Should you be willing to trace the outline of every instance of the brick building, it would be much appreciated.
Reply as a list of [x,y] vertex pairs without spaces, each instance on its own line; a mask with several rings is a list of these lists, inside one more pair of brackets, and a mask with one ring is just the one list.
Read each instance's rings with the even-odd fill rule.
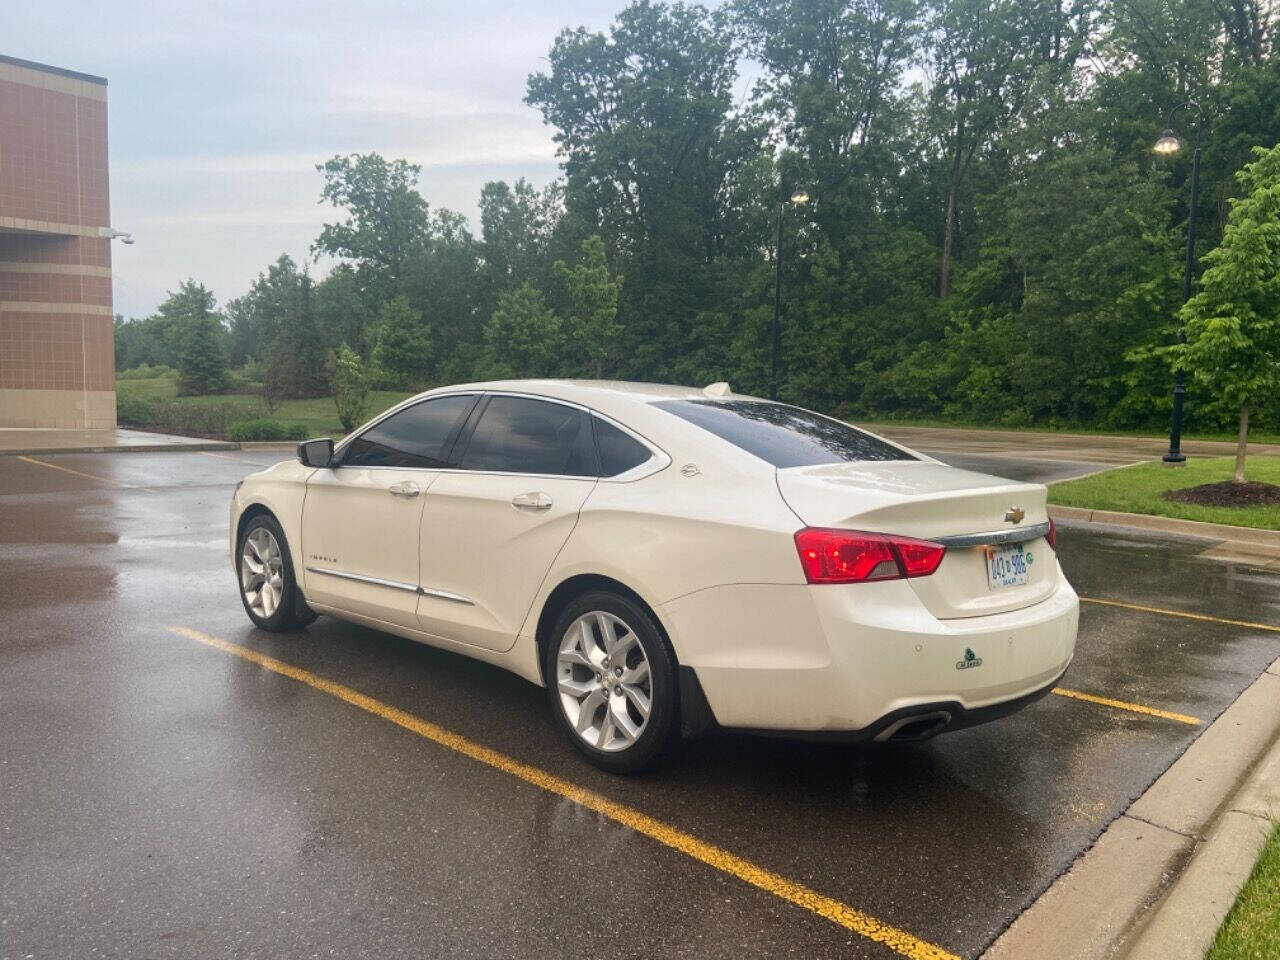
[[107,85],[104,79],[0,55],[0,427],[114,428],[115,424],[114,358],[107,143]]

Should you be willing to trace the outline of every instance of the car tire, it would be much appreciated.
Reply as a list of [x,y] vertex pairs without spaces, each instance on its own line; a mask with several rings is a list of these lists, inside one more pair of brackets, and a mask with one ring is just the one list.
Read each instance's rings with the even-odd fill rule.
[[652,765],[667,745],[677,727],[678,699],[675,658],[652,614],[634,599],[611,591],[592,591],[574,599],[561,611],[544,646],[544,675],[553,712],[576,748],[595,766],[613,773],[634,773]]
[[252,517],[245,526],[237,543],[236,564],[241,599],[248,616],[258,628],[272,632],[283,632],[309,625],[318,615],[307,606],[298,588],[286,539],[282,529],[273,516],[263,513]]

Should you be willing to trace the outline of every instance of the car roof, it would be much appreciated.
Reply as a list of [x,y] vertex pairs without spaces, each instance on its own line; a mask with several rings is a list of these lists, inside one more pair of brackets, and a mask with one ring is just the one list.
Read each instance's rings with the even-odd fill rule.
[[626,381],[555,379],[508,380],[477,382],[444,386],[419,394],[421,398],[441,394],[474,391],[511,392],[562,400],[588,407],[606,415],[625,419],[655,401],[679,399],[691,400],[728,399],[756,401],[761,398],[737,394],[713,394],[697,387]]
[[727,399],[757,401],[761,398],[743,395],[714,393],[695,387],[639,382],[600,380],[540,379],[513,380],[465,383],[439,387],[410,399],[404,405],[434,396],[465,392],[488,392],[522,394],[573,403],[594,411],[623,425],[671,455],[679,448],[696,448],[706,453],[707,446],[724,447],[723,455],[731,460],[757,460],[748,454],[686,421],[653,406],[654,401]]

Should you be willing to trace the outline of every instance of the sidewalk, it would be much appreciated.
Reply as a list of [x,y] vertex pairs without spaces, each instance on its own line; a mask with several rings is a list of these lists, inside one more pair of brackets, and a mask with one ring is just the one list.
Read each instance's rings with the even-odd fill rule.
[[138,452],[215,450],[232,450],[240,448],[237,443],[146,432],[126,429],[104,430],[69,430],[10,428],[0,428],[0,455],[31,455],[61,453]]
[[[1168,449],[1168,438],[992,430],[965,428],[904,426],[891,423],[857,423],[861,427],[923,452],[950,452],[976,454],[1004,455],[1027,459],[1063,460],[1117,465],[1159,459]],[[1183,440],[1182,449],[1187,456],[1207,457],[1235,456],[1235,443],[1228,441]],[[1280,444],[1249,443],[1248,456],[1280,456]]]

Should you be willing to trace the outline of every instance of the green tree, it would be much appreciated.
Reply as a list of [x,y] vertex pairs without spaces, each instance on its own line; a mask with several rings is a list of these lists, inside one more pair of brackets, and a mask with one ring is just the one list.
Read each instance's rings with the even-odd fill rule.
[[529,77],[527,102],[541,111],[564,158],[567,208],[619,254],[619,268],[628,278],[618,309],[628,337],[622,347],[627,374],[655,376],[682,353],[701,312],[719,303],[723,292],[716,260],[744,240],[741,222],[744,204],[738,172],[763,153],[762,128],[734,107],[737,54],[730,15],[724,10],[709,12],[701,6],[636,0],[620,10],[607,35],[582,28],[561,31],[550,51],[548,72]]
[[368,299],[364,296],[354,269],[349,263],[338,263],[314,288],[313,307],[316,323],[326,344],[331,345],[346,343],[363,356],[370,356],[374,343],[369,337],[377,337],[373,319],[376,311],[370,309]]
[[231,334],[230,360],[233,366],[240,367],[252,357],[261,360],[267,360],[271,355],[275,341],[286,316],[295,306],[302,275],[295,261],[286,254],[282,255],[255,279],[247,293],[229,302],[226,308]]
[[384,295],[391,296],[405,276],[407,265],[425,246],[429,233],[428,206],[416,188],[420,167],[399,159],[390,161],[375,153],[333,157],[317,168],[324,176],[322,199],[348,215],[341,223],[325,225],[312,247],[318,252],[354,262],[364,284],[381,290]]
[[541,191],[537,190],[521,177],[512,186],[502,181],[487,182],[482,189],[479,202],[482,237],[480,250],[489,279],[500,292],[527,280],[535,280],[545,267],[546,257],[562,215],[564,185],[556,181]]
[[545,377],[557,374],[564,352],[563,322],[548,308],[540,291],[527,282],[519,287],[502,295],[497,308],[484,330],[487,374],[495,378]]
[[327,395],[329,388],[325,371],[328,346],[314,310],[313,283],[305,267],[282,277],[282,297],[279,306],[281,314],[272,320],[265,384],[268,395],[276,397],[318,397]]
[[345,431],[349,432],[365,420],[369,401],[369,379],[361,357],[345,343],[342,343],[330,358],[330,378],[333,386],[335,403],[340,421]]
[[954,255],[961,189],[975,160],[991,150],[993,142],[1018,122],[1041,86],[1051,88],[1069,77],[1079,56],[1087,49],[1089,21],[1087,4],[1064,5],[1056,0],[927,0],[925,23],[927,75],[931,77],[924,124],[934,137],[933,151],[945,179],[945,205],[939,273],[939,296],[945,298],[949,290],[951,262]]
[[1239,410],[1239,427],[1234,482],[1244,482],[1250,407],[1273,395],[1280,387],[1280,143],[1270,149],[1254,148],[1255,159],[1236,174],[1244,195],[1232,203],[1222,244],[1202,258],[1207,267],[1201,279],[1201,291],[1184,306],[1181,316],[1186,326],[1186,343],[1174,349],[1175,366],[1188,370],[1227,404]]
[[176,346],[180,393],[202,395],[220,393],[227,386],[227,332],[218,313],[212,292],[192,279],[182,283],[176,292],[170,292],[157,311],[160,326]]
[[606,363],[616,356],[623,328],[617,321],[618,303],[623,278],[611,273],[607,264],[604,244],[600,236],[593,236],[582,242],[580,262],[571,268],[562,261],[556,261],[555,269],[567,287],[569,305],[567,331],[570,348],[585,358],[587,370],[597,379],[603,378]]
[[420,313],[412,308],[405,297],[399,296],[385,303],[379,312],[379,328],[373,360],[379,375],[387,384],[400,388],[410,388],[422,385],[426,381],[432,348],[431,329],[424,321]]

